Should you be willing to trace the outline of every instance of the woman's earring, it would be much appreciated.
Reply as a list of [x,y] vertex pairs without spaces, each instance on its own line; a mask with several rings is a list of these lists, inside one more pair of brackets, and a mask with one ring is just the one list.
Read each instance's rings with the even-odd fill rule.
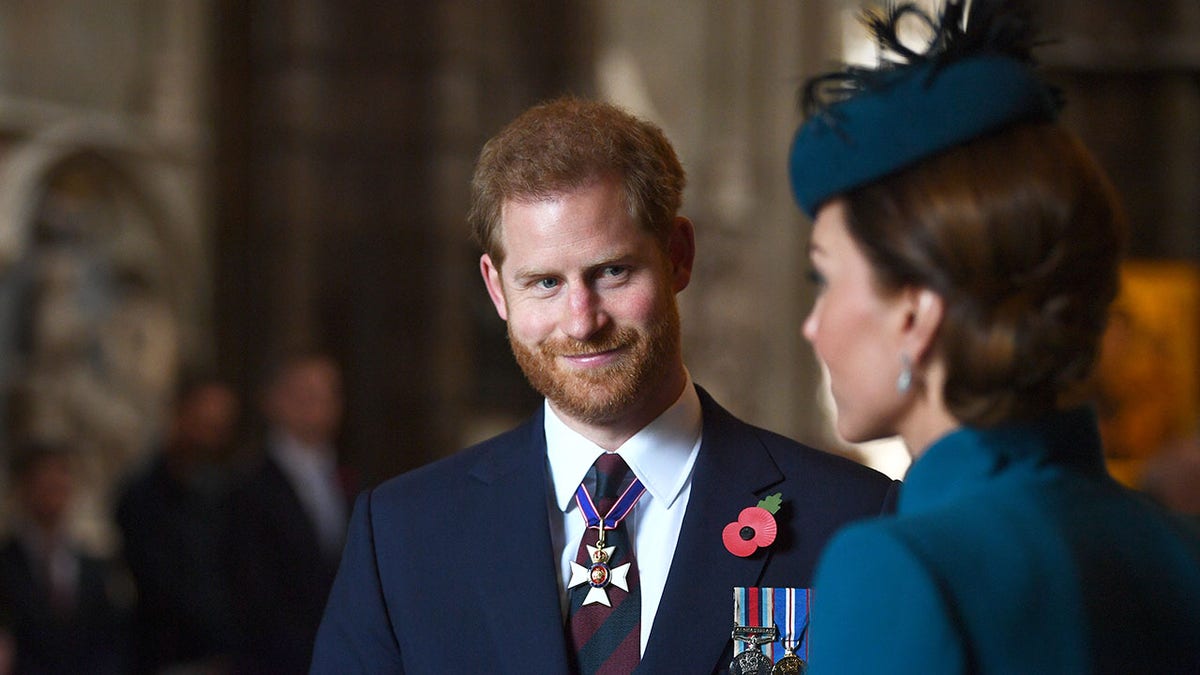
[[913,376],[911,359],[906,355],[901,355],[902,368],[896,382],[896,388],[899,393],[903,394],[908,392],[911,388]]

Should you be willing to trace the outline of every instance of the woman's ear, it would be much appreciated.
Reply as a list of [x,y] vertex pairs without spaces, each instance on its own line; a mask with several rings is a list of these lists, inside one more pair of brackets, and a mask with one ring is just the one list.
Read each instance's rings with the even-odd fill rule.
[[910,354],[915,363],[922,363],[931,349],[944,317],[945,301],[941,296],[927,287],[911,287],[902,291],[907,308],[904,340],[906,344],[906,353]]

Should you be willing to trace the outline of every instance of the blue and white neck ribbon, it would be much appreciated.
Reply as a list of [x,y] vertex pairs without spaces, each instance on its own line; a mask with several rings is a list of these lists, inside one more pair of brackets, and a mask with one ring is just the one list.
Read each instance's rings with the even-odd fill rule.
[[603,526],[603,530],[613,530],[628,516],[646,489],[639,479],[635,478],[632,482],[620,496],[608,513],[601,518],[591,496],[582,484],[576,490],[575,499],[589,528]]
[[[590,587],[580,606],[592,604],[612,606],[606,590],[610,584],[626,592],[630,591],[628,577],[631,567],[631,561],[611,567],[612,555],[616,547],[605,544],[605,531],[615,529],[627,517],[646,489],[636,477],[618,498],[607,514],[601,517],[591,496],[582,484],[576,489],[575,498],[588,528],[596,528],[598,532],[596,545],[587,544],[586,549],[591,564],[584,566],[575,561],[571,562],[572,574],[566,588],[573,589],[587,583]],[[626,561],[630,559],[630,552],[624,552]]]

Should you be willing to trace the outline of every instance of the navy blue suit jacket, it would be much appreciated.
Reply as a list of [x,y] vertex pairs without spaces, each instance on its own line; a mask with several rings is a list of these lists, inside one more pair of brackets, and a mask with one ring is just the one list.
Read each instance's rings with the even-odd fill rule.
[[[346,548],[317,638],[312,663],[312,673],[568,673],[568,649],[559,597],[558,552],[552,550],[547,495],[549,487],[543,419],[540,412],[525,424],[455,455],[393,479],[357,498]],[[845,522],[892,510],[897,483],[872,470],[739,421],[699,390],[703,413],[703,441],[694,468],[692,490],[664,593],[638,673],[704,673],[724,671],[731,659],[732,588],[736,586],[809,586],[817,558],[829,536]],[[723,547],[721,531],[744,508],[777,491],[783,495],[778,541],[748,558],[735,557]]]

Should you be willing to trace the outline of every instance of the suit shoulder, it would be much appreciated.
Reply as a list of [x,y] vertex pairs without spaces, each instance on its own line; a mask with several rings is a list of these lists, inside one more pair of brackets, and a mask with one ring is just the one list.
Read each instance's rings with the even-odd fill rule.
[[789,474],[798,471],[812,472],[817,471],[872,482],[892,483],[892,479],[877,471],[850,459],[814,447],[740,419],[724,408],[702,387],[697,387],[705,419],[706,433],[711,432],[724,436],[735,437],[747,435],[754,436],[769,453],[784,473]]
[[262,451],[233,469],[230,480],[228,496],[230,503],[242,508],[258,503],[272,501],[281,492],[292,491],[291,486],[281,467],[267,452]]
[[813,447],[738,419],[703,394],[706,442],[722,458],[709,460],[718,471],[752,471],[761,476],[774,476],[776,482],[769,489],[783,492],[815,520],[825,519],[820,528],[829,529],[854,519],[894,511],[900,483],[875,470],[843,457]]
[[532,419],[512,429],[447,456],[388,479],[372,491],[372,500],[421,499],[437,494],[445,494],[468,489],[495,474],[514,470],[537,461],[538,457],[544,457],[544,440],[538,441],[537,434],[541,432],[540,421]]
[[882,485],[889,485],[897,481],[874,469],[846,457],[808,445],[775,432],[742,422],[759,439],[783,472],[788,475],[794,475],[798,473],[813,474]]

